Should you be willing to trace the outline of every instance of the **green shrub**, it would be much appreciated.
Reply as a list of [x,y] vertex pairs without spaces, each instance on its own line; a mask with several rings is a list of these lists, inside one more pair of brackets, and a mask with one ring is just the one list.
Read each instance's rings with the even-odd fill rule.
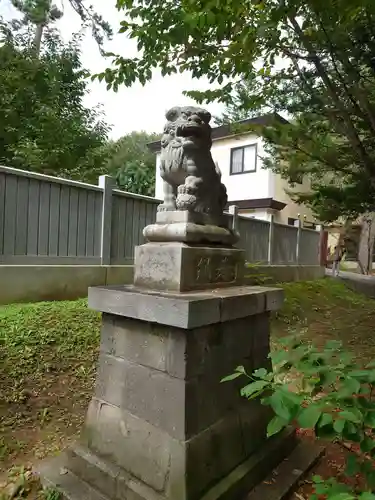
[[331,500],[375,500],[375,469],[373,465],[375,454],[375,360],[359,370],[351,355],[343,351],[341,343],[337,341],[328,341],[323,350],[319,350],[312,344],[303,342],[299,337],[294,336],[280,340],[276,350],[270,354],[274,370],[268,372],[264,367],[248,374],[242,366],[237,367],[234,373],[226,377],[222,381],[229,381],[242,376],[247,378],[248,382],[241,390],[241,395],[249,400],[259,398],[262,404],[272,408],[274,415],[267,428],[268,438],[290,425],[301,428],[314,430],[316,437],[322,439],[336,439],[358,444],[362,453],[348,455],[345,473],[348,477],[361,473],[365,481],[365,491],[352,491],[347,485],[339,483],[333,478],[327,481],[314,476],[315,492],[311,499],[325,498]]

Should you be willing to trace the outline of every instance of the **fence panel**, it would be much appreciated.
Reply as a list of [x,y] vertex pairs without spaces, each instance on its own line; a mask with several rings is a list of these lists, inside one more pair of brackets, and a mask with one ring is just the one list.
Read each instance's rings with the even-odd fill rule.
[[269,222],[241,216],[238,217],[238,228],[240,235],[240,240],[237,247],[245,249],[246,255],[245,257],[247,262],[256,263],[266,263],[268,258],[269,225]]
[[[98,264],[102,262],[102,224],[103,216],[111,230],[110,248],[105,261],[115,264],[123,264],[132,263],[134,256],[134,247],[144,242],[142,233],[145,226],[154,222],[159,201],[153,198],[131,194],[115,189],[110,194],[112,198],[112,210],[103,215],[103,188],[101,187],[0,166],[0,264]],[[240,239],[238,247],[245,249],[247,261],[253,263],[267,263],[269,242],[270,226],[269,222],[239,215],[238,220]],[[295,264],[297,257],[297,227],[274,224],[273,237],[272,264]],[[319,265],[319,232],[302,228],[300,242],[299,263],[303,265]]]
[[273,246],[272,251],[272,264],[296,264],[297,244],[297,228],[293,226],[283,225],[274,222]]
[[111,248],[111,264],[122,264],[131,263],[134,258],[134,246],[144,243],[143,232],[144,227],[155,222],[157,205],[160,201],[146,197],[138,196],[116,190],[113,192],[112,215]]
[[319,265],[320,263],[319,257],[320,245],[320,233],[317,231],[309,229],[302,229],[300,243],[299,260],[299,264],[304,265]]
[[96,263],[100,261],[100,242],[102,191],[97,187],[27,172],[0,167],[0,262],[9,264]]

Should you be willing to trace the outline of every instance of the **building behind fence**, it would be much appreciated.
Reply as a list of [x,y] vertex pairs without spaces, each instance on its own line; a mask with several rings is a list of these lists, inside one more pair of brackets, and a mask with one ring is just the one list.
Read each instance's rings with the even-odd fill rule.
[[[144,243],[142,232],[145,226],[155,221],[158,200],[121,191],[114,188],[114,181],[108,176],[101,177],[97,186],[0,166],[0,264],[28,265],[69,264],[92,264],[119,265],[132,263],[135,246]],[[253,263],[319,265],[320,235],[318,231],[239,216],[238,227],[241,237],[238,247],[245,248],[247,261]]]

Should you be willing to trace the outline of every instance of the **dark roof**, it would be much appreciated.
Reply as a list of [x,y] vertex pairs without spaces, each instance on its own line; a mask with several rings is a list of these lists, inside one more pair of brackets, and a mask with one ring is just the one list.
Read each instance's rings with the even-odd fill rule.
[[262,198],[260,199],[253,199],[243,200],[231,201],[227,203],[227,208],[232,205],[237,206],[240,210],[249,209],[272,209],[280,211],[286,206],[286,203],[281,202],[273,199],[274,198]]
[[[273,121],[277,121],[283,124],[287,124],[289,122],[277,113],[271,113],[243,120],[229,124],[220,125],[220,126],[212,128],[212,139],[215,140],[222,138],[244,133],[244,130],[236,130],[237,126],[245,126],[249,125],[254,126],[264,126],[271,125]],[[149,149],[154,152],[158,152],[161,148],[160,144],[160,140],[146,144]]]

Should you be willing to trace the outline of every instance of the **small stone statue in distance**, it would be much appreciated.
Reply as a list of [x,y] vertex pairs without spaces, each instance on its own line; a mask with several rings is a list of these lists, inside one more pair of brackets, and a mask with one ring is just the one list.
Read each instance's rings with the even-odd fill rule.
[[201,108],[189,106],[187,107],[173,107],[166,114],[167,121],[161,141],[161,158],[160,171],[164,184],[164,202],[158,207],[158,211],[167,211],[184,210],[217,216],[221,216],[227,202],[227,194],[225,186],[221,183],[221,173],[217,164],[213,161],[210,150],[212,146],[210,121],[212,114]]

